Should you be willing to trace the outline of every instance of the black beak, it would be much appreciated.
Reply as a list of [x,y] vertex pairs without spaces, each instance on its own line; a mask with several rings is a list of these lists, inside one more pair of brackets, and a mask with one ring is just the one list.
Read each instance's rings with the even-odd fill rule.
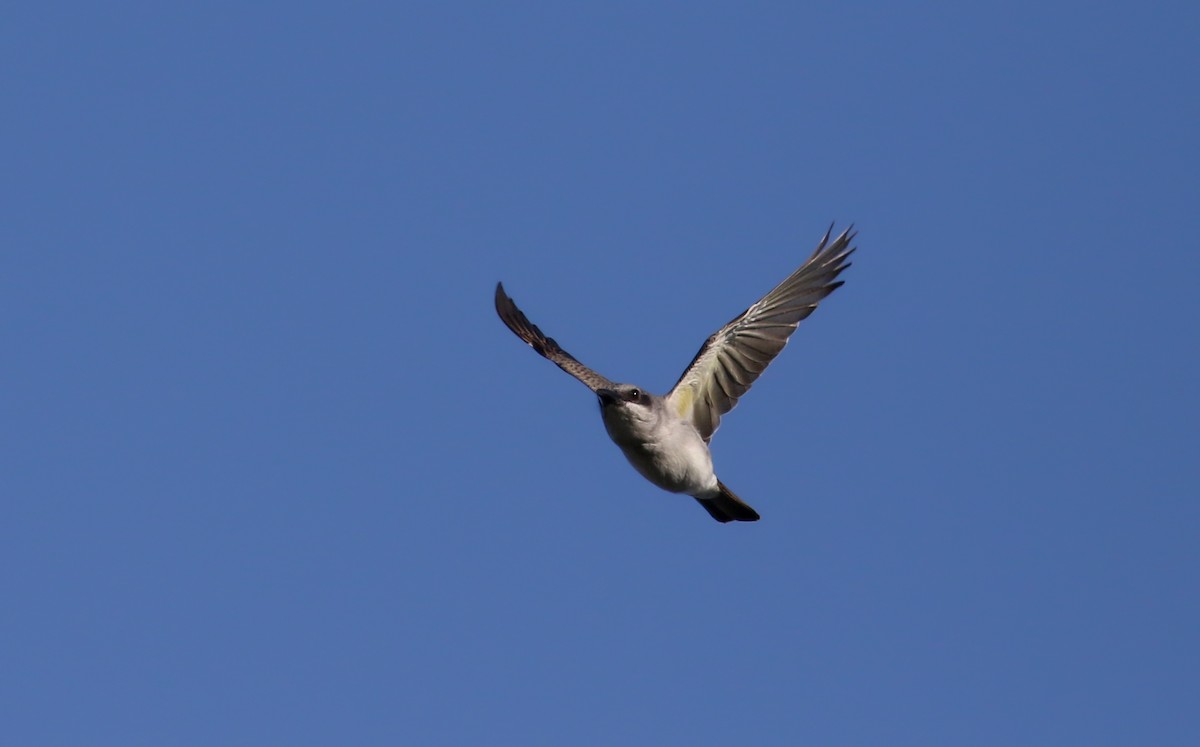
[[600,400],[602,405],[608,405],[615,402],[620,398],[617,392],[611,389],[603,388],[595,390]]

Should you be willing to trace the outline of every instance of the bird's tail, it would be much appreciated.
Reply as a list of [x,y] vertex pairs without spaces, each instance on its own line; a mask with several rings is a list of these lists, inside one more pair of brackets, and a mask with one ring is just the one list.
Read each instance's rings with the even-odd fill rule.
[[732,521],[758,521],[760,517],[758,513],[734,494],[727,486],[718,481],[719,494],[708,498],[695,498],[717,522],[726,523]]

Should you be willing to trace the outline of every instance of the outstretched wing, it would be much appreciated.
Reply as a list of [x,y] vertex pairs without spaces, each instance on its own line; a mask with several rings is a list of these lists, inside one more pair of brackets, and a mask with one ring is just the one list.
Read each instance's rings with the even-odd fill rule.
[[540,354],[583,383],[593,391],[603,388],[613,388],[616,384],[582,364],[559,346],[555,340],[544,335],[540,329],[530,321],[505,292],[501,283],[497,283],[495,295],[495,304],[498,315],[508,328]]
[[835,279],[851,264],[846,260],[855,249],[848,244],[856,237],[850,227],[829,244],[831,226],[811,257],[798,269],[760,300],[708,338],[667,397],[667,402],[680,416],[690,420],[707,443],[718,428],[721,416],[731,410],[773,359],[778,355],[800,322],[811,314],[821,300],[844,283]]

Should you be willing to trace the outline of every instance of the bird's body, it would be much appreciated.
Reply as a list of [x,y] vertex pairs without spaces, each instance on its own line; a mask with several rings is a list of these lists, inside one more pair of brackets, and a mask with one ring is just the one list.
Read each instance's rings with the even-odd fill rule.
[[642,394],[652,401],[646,406],[620,406],[614,403],[601,407],[603,421],[610,437],[621,450],[632,466],[650,482],[667,491],[696,496],[715,492],[717,483],[708,446],[689,422],[668,411],[662,398],[647,394]]
[[634,468],[650,482],[667,491],[693,496],[718,522],[758,520],[759,515],[716,478],[708,445],[722,415],[730,410],[782,348],[800,321],[808,316],[820,300],[842,284],[834,279],[848,266],[850,231],[845,231],[830,244],[828,232],[810,259],[775,289],[708,338],[671,392],[661,397],[629,384],[616,384],[578,362],[526,318],[498,284],[496,291],[496,309],[507,326],[539,353],[588,386],[599,398],[602,416],[608,434]]

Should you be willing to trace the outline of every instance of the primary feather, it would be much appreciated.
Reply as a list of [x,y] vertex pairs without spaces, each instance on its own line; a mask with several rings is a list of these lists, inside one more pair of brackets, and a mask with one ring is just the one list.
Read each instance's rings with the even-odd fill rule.
[[852,225],[830,243],[829,238],[832,228],[825,235],[811,257],[798,269],[771,291],[707,339],[667,397],[668,406],[693,424],[707,443],[719,426],[721,416],[731,410],[773,359],[779,354],[800,322],[811,314],[821,300],[843,284],[835,278],[851,264],[846,260],[855,249],[849,245],[855,236]]
[[615,387],[613,382],[581,363],[560,347],[554,339],[546,336],[537,326],[532,323],[505,292],[501,283],[498,282],[495,293],[495,306],[498,314],[506,326],[541,355],[551,361],[595,392],[600,389]]

